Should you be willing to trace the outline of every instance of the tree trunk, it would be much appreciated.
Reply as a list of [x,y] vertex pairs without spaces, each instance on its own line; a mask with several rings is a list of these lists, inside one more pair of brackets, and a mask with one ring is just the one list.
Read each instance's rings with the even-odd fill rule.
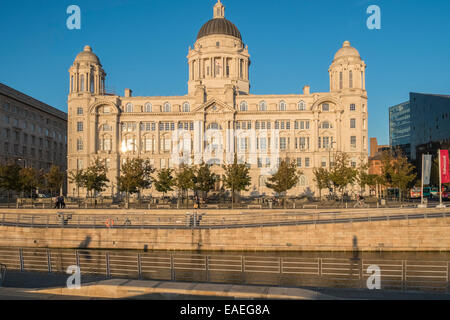
[[232,189],[232,209],[234,209],[234,189]]

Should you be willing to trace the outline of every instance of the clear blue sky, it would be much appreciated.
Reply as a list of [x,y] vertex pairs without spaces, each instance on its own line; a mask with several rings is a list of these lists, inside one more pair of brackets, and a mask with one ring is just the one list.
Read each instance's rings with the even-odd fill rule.
[[[252,63],[250,73],[253,94],[299,93],[304,84],[309,84],[312,91],[327,91],[329,87],[327,71],[335,53],[346,39],[358,50],[368,66],[366,80],[369,99],[369,135],[378,137],[380,144],[388,142],[388,107],[407,100],[410,91],[444,94],[450,94],[450,0],[419,0],[341,0],[223,0],[226,10],[226,17],[238,27],[250,51]],[[66,102],[69,83],[68,70],[78,52],[82,51],[84,45],[89,44],[98,55],[107,74],[107,86],[122,94],[125,87],[133,89],[135,95],[183,95],[187,93],[188,67],[186,57],[189,47],[194,44],[199,28],[212,17],[212,8],[216,0],[146,0],[14,0],[0,0],[0,82],[67,112]],[[67,7],[75,3],[81,8],[82,30],[66,29]],[[368,30],[366,9],[371,3],[381,7],[382,30]]]

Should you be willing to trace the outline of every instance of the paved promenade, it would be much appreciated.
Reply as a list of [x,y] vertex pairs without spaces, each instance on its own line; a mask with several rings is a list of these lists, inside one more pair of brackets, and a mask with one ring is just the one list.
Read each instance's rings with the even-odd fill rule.
[[232,299],[251,299],[262,300],[266,299],[299,300],[372,300],[389,299],[397,300],[410,299],[443,300],[450,300],[450,294],[438,293],[389,291],[379,290],[346,289],[328,288],[314,288],[310,287],[298,288],[221,284],[185,282],[146,281],[119,279],[113,279],[105,280],[100,277],[83,277],[82,289],[66,289],[65,284],[67,276],[62,274],[41,276],[43,274],[30,273],[10,272],[3,288],[0,288],[0,299],[7,300],[84,300],[107,299],[189,300]]

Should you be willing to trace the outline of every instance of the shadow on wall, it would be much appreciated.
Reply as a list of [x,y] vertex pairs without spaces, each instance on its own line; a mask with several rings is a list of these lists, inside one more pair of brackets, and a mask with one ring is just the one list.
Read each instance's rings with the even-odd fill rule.
[[88,248],[89,245],[91,241],[91,236],[86,236],[86,237],[78,246],[79,249],[84,249]]

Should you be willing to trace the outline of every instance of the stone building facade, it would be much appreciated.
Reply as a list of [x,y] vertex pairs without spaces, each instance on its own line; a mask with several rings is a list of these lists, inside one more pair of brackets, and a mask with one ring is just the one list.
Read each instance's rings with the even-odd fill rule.
[[[220,165],[232,162],[236,153],[238,161],[249,163],[251,169],[252,185],[247,193],[272,196],[272,191],[265,186],[265,182],[282,158],[288,158],[295,161],[303,172],[297,187],[290,191],[291,196],[317,192],[312,173],[314,167],[328,167],[333,160],[333,154],[338,151],[348,153],[354,166],[368,159],[367,94],[365,87],[365,64],[357,50],[346,40],[336,54],[329,69],[330,90],[326,92],[311,92],[309,86],[304,86],[302,93],[285,95],[255,95],[250,93],[250,55],[239,31],[235,25],[225,18],[225,8],[219,0],[214,7],[213,18],[200,29],[194,47],[190,48],[187,56],[189,67],[188,93],[182,96],[133,97],[131,89],[126,89],[123,97],[105,92],[105,72],[98,58],[88,45],[79,53],[70,69],[70,92],[68,97],[69,131],[68,168],[74,170],[86,168],[95,157],[105,161],[111,183],[104,195],[116,195],[121,164],[128,158],[138,157],[150,160],[156,169],[168,167],[176,168],[180,163],[197,164],[204,162],[211,163],[218,174],[223,172]],[[74,194],[76,189],[74,185],[69,183],[68,194]],[[155,190],[144,191],[156,195]]]
[[64,172],[67,168],[67,114],[10,87],[0,83],[0,127],[1,143],[0,162],[4,164],[12,162],[16,162],[23,167],[32,167],[36,169],[42,169],[46,171],[53,165],[58,165]]

